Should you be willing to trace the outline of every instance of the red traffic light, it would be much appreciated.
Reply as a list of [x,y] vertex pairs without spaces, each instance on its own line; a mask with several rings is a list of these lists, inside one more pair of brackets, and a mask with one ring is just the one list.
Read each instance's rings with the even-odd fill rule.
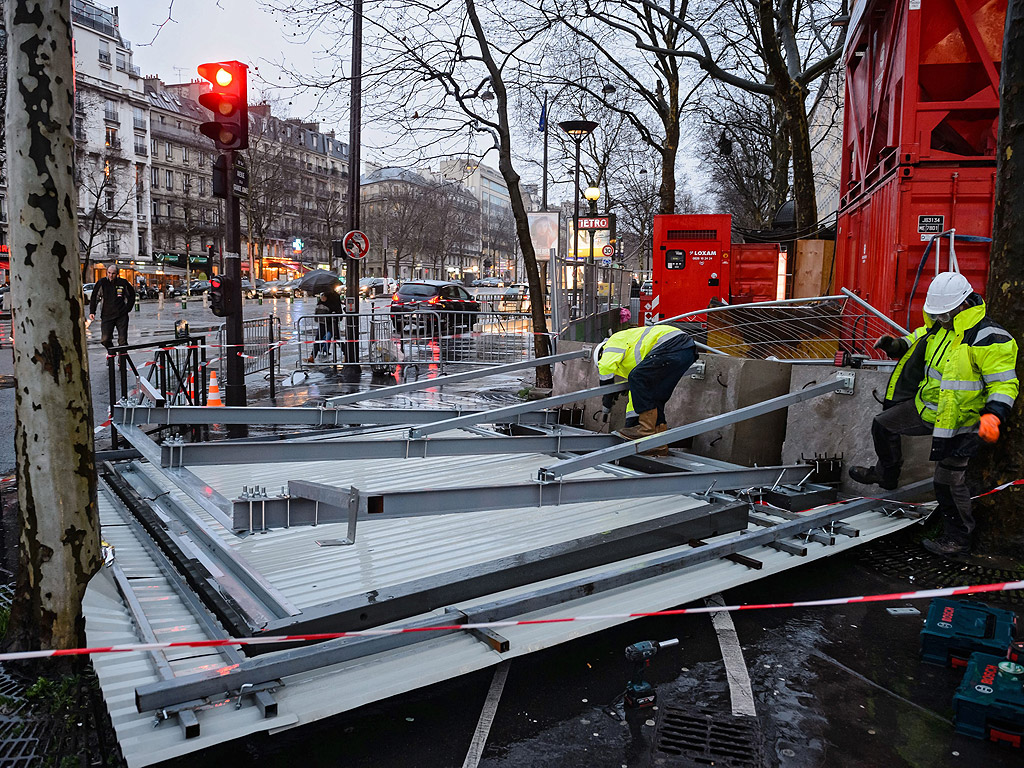
[[202,124],[199,129],[203,134],[213,139],[218,149],[223,150],[244,149],[248,147],[247,70],[247,65],[237,61],[202,63],[198,68],[198,73],[211,84],[211,90],[198,96],[201,105],[213,112],[213,120]]

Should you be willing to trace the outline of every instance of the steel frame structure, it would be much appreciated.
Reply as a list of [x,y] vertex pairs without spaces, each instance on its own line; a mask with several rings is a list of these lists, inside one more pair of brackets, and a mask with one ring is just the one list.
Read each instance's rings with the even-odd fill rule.
[[[441,619],[432,615],[408,622],[400,628],[416,630],[444,624],[446,628],[428,632],[416,631],[330,640],[319,644],[279,651],[247,660],[238,665],[144,685],[136,689],[136,707],[142,712],[218,696],[340,663],[411,645],[461,631],[457,625],[508,620],[621,587],[638,583],[691,566],[737,554],[798,536],[851,516],[883,507],[887,501],[875,499],[860,499],[842,503],[750,533],[744,532],[716,543],[703,545],[687,550],[656,554],[608,569],[602,573],[544,587],[529,593],[500,599],[465,610],[457,610]],[[931,485],[930,479],[903,487],[887,495],[894,504],[926,491]],[[753,565],[756,559],[742,556]]]

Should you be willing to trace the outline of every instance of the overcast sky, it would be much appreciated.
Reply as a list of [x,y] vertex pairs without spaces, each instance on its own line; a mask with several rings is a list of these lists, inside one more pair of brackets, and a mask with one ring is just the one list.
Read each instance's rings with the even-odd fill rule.
[[[315,46],[294,44],[288,41],[288,32],[280,22],[262,9],[257,0],[172,0],[144,0],[106,0],[119,8],[120,33],[132,43],[134,62],[145,75],[158,74],[165,83],[184,82],[197,77],[196,65],[207,61],[238,60],[259,69],[259,76],[250,73],[250,99],[268,87],[260,79],[276,83],[280,74],[275,64],[283,60],[299,69],[312,69]],[[287,116],[316,119],[321,117],[311,113],[315,106],[310,98],[295,98],[290,110],[286,108],[292,97],[286,92],[281,92],[283,111],[291,112]],[[168,17],[168,7],[173,20],[158,28]]]

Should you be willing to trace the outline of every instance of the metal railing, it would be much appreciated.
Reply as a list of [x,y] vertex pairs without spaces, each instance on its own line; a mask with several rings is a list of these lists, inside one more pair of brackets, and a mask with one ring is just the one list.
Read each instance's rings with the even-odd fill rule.
[[[207,366],[205,336],[189,336],[187,337],[152,341],[148,343],[110,347],[107,357],[108,381],[108,398],[110,409],[122,401],[137,404],[149,401],[158,406],[170,404],[185,405],[205,405],[207,401]],[[132,352],[146,355],[151,351],[154,357],[139,368],[132,357]],[[117,430],[111,428],[111,449],[119,448]]]
[[[243,348],[241,352],[244,362],[244,371],[246,375],[269,370],[270,399],[276,398],[276,376],[280,362],[279,343],[281,339],[280,319],[275,315],[262,318],[257,318],[243,321]],[[238,352],[226,347],[226,325],[221,325],[218,330],[218,342],[221,352],[218,362],[218,376],[226,382],[225,364],[227,355]]]
[[[393,373],[399,365],[436,365],[442,371],[448,364],[489,365],[514,362],[535,358],[532,317],[529,313],[475,312],[420,310],[392,314],[389,310],[375,310],[366,314],[307,315],[297,318],[295,325],[300,369],[349,365],[368,365],[374,372]],[[358,363],[346,362],[347,324],[358,324]]]

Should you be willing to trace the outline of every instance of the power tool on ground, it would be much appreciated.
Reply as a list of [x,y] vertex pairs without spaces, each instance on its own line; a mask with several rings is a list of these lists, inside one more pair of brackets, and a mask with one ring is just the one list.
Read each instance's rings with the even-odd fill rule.
[[662,641],[642,641],[626,647],[625,652],[626,660],[632,664],[630,677],[627,682],[624,701],[627,707],[638,708],[646,708],[654,706],[656,702],[656,690],[644,677],[645,669],[660,649],[678,644],[680,640],[676,638]]

